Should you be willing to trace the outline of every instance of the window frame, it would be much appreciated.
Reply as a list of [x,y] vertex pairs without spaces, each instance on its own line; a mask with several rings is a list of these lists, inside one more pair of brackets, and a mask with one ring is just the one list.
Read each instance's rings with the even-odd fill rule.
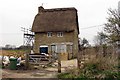
[[47,37],[52,37],[52,32],[47,32]]
[[63,44],[59,44],[61,45],[56,45],[56,46],[57,51],[55,52],[60,53],[66,53],[67,51],[67,45]]
[[63,37],[63,32],[57,32],[57,37]]

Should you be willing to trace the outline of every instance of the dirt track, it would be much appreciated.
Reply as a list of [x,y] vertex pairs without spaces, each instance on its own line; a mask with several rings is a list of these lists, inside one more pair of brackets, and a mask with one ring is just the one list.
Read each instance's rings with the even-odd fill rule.
[[[2,78],[55,78],[58,73],[57,71],[57,67],[58,66],[54,67],[43,68],[39,70],[15,70],[3,69],[2,72]],[[62,61],[61,67],[62,67],[61,71],[62,69],[62,72],[64,72],[68,69],[77,67],[77,60],[76,59],[72,59],[74,60]]]

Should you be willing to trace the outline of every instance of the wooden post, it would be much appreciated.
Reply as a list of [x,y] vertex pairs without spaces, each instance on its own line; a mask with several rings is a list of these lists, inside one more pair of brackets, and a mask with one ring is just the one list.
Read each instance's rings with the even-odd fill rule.
[[27,52],[25,55],[25,69],[28,69],[29,67],[29,54]]
[[80,70],[81,64],[81,57],[82,53],[81,55],[79,50],[78,52],[77,55],[77,66],[78,70]]
[[58,73],[61,73],[61,53],[58,53]]
[[52,62],[52,57],[50,52],[49,55],[49,62]]

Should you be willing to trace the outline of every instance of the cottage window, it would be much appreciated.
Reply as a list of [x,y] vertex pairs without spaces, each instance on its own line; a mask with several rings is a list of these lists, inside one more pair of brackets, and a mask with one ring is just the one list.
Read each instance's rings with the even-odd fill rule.
[[72,53],[72,45],[70,45],[70,53]]
[[60,53],[66,53],[66,45],[57,45],[57,52]]
[[58,32],[57,35],[57,37],[63,37],[63,32]]
[[54,53],[56,52],[56,45],[51,45],[51,52]]
[[66,53],[66,45],[61,45],[61,51],[62,53]]
[[71,45],[67,45],[67,49],[68,53],[73,53],[73,46]]
[[53,36],[52,35],[52,32],[48,32],[47,35],[49,37]]

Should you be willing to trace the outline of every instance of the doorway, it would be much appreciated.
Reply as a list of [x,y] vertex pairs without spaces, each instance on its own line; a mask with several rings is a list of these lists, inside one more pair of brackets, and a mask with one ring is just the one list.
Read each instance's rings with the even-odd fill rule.
[[40,54],[44,54],[42,53],[48,54],[48,46],[44,45],[43,45],[41,46],[40,46],[39,50]]

